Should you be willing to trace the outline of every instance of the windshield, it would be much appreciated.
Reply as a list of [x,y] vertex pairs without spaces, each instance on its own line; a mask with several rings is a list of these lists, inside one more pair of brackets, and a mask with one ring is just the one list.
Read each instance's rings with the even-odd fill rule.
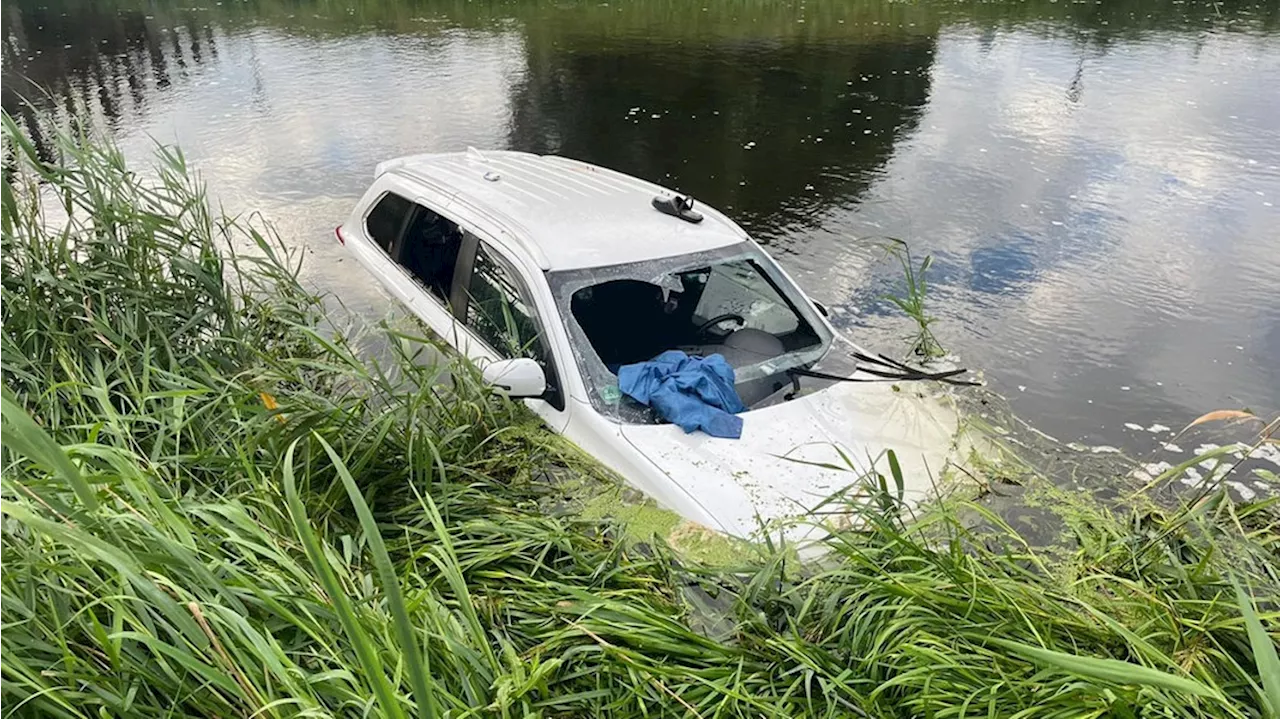
[[654,412],[620,393],[617,375],[620,366],[647,361],[667,350],[678,349],[692,356],[722,355],[735,371],[737,394],[750,409],[768,404],[791,383],[786,370],[814,364],[825,354],[833,339],[794,285],[784,278],[770,258],[750,242],[715,250],[622,265],[547,273],[549,283],[572,340],[575,354],[593,406],[603,414],[627,423],[660,423]]

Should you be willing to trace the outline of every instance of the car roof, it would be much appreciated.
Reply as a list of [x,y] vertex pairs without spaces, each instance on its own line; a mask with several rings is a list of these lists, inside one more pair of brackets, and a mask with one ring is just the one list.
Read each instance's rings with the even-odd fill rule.
[[452,195],[451,203],[464,203],[493,218],[518,241],[544,270],[563,270],[607,266],[688,254],[733,245],[748,238],[736,224],[714,209],[698,204],[694,209],[705,217],[697,225],[655,210],[651,203],[654,196],[671,197],[675,192],[624,174],[568,158],[507,151],[478,151],[470,148],[465,152],[405,156],[379,164],[375,174],[395,173],[411,181],[421,182]]

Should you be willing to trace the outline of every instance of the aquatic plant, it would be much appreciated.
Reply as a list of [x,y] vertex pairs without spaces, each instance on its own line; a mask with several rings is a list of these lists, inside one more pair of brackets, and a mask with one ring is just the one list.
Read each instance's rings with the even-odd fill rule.
[[340,329],[320,330],[321,304],[298,283],[297,264],[268,231],[212,215],[176,151],[163,151],[154,182],[130,172],[112,148],[63,140],[58,163],[45,164],[6,118],[5,141],[15,157],[3,185],[3,408],[0,698],[5,716],[752,717],[1265,717],[1275,710],[1276,573],[1276,503],[1236,505],[1220,490],[1182,512],[1126,514],[1095,508],[1071,516],[1079,547],[1062,557],[1033,548],[982,505],[949,499],[903,519],[894,490],[900,477],[870,477],[864,523],[827,538],[824,562],[797,566],[788,547],[745,547],[732,566],[708,566],[674,552],[660,539],[629,542],[608,518],[549,512],[562,491],[557,473],[607,483],[578,453],[538,427],[519,405],[494,396],[467,365],[429,359],[428,340],[394,323],[379,332],[384,352],[372,360]]
[[911,352],[925,362],[945,356],[946,352],[934,335],[931,326],[937,319],[928,313],[925,306],[928,293],[927,272],[932,264],[932,255],[927,255],[916,268],[909,246],[905,241],[892,238],[884,246],[886,251],[898,261],[902,269],[904,288],[902,294],[887,294],[881,297],[902,310],[917,326],[916,332],[910,339]]

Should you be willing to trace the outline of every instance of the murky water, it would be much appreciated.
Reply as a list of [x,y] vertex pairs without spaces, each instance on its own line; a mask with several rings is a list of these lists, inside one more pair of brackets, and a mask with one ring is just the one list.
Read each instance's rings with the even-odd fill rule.
[[1211,408],[1249,406],[1266,413],[1280,409],[1280,28],[1280,3],[1155,0],[956,2],[628,0],[624,2],[211,1],[202,5],[130,0],[13,0],[4,4],[3,107],[42,132],[21,97],[63,122],[85,116],[108,128],[131,155],[143,156],[153,141],[178,142],[229,211],[260,210],[290,241],[308,249],[309,280],[374,313],[389,303],[334,243],[332,232],[370,180],[376,161],[407,153],[475,147],[562,153],[679,188],[734,215],[867,345],[897,348],[910,327],[880,298],[900,277],[876,238],[896,236],[935,258],[930,299],[941,341],[1011,398],[1015,412],[1055,437],[1148,452],[1161,435],[1137,427],[1178,426]]

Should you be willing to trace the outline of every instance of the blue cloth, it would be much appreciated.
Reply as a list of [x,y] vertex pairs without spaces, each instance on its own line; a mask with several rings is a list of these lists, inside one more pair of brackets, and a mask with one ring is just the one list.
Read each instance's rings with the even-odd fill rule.
[[618,373],[620,390],[640,403],[651,407],[663,418],[679,426],[688,434],[699,428],[712,436],[737,439],[741,436],[743,420],[733,414],[747,410],[735,390],[734,370],[720,354],[713,354],[705,358],[691,357],[679,350],[667,350],[650,361],[622,366]]

